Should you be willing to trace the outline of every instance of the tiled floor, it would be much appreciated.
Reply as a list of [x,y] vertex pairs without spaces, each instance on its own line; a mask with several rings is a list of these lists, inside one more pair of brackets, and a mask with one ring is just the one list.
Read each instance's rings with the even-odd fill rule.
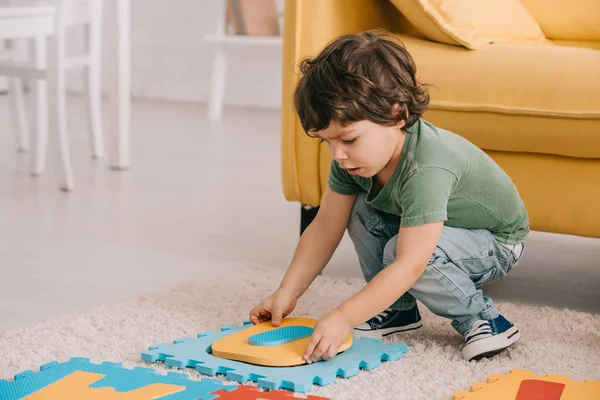
[[[77,187],[73,193],[61,193],[57,188],[50,158],[47,174],[37,179],[28,176],[28,154],[17,155],[5,98],[0,95],[0,331],[50,318],[62,313],[86,308],[99,303],[113,301],[190,279],[201,279],[204,272],[218,268],[242,268],[250,263],[285,269],[291,257],[298,236],[299,204],[285,202],[281,190],[279,141],[279,111],[228,109],[221,123],[209,123],[202,106],[160,103],[135,102],[133,106],[133,168],[125,172],[110,171],[105,160],[91,160],[83,105],[77,98],[69,100],[69,122]],[[525,256],[518,269],[502,282],[491,285],[487,291],[497,299],[542,304],[600,312],[600,240],[539,233],[532,233]],[[325,274],[360,277],[360,272],[349,241],[345,239]]]

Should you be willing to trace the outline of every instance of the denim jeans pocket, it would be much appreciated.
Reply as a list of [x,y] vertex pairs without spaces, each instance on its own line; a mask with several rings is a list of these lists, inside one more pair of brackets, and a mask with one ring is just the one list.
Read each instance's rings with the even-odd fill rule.
[[478,273],[470,273],[469,276],[471,280],[475,285],[478,288],[497,279],[498,269],[497,267],[492,267],[490,270]]
[[499,263],[499,266],[508,274],[514,266],[519,261],[520,257],[516,257],[515,253],[507,246],[502,244],[490,233],[490,237],[494,248],[494,251]]

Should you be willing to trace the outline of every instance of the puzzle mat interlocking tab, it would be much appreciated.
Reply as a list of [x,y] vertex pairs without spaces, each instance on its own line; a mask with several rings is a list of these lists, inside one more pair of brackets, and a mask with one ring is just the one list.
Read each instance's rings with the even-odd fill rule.
[[462,390],[453,395],[452,400],[600,400],[600,381],[574,381],[566,376],[549,374],[544,376],[538,376],[529,371],[523,370],[511,370],[509,374],[495,374],[488,377],[486,383],[480,382],[471,385],[470,391]]
[[243,325],[233,325],[221,328],[220,332],[211,331],[201,334],[196,338],[184,338],[176,340],[171,344],[159,344],[142,353],[142,360],[149,362],[164,361],[167,365],[179,368],[192,367],[202,374],[213,376],[217,374],[225,374],[227,379],[243,383],[247,381],[256,381],[259,387],[270,389],[288,389],[297,392],[305,392],[311,389],[313,384],[324,386],[335,381],[337,376],[345,378],[358,374],[360,369],[371,369],[380,365],[382,361],[392,361],[400,359],[407,350],[406,346],[398,343],[384,344],[377,340],[365,338],[355,339],[351,348],[328,361],[320,362],[293,367],[263,367],[215,357],[211,353],[211,343],[225,336],[230,335],[247,327],[250,323],[245,321]]
[[26,371],[16,375],[12,381],[0,380],[0,400],[15,400],[19,399],[34,400],[136,400],[160,399],[165,400],[181,400],[214,399],[219,396],[212,392],[234,390],[238,386],[228,385],[217,379],[190,380],[186,374],[170,372],[165,375],[160,375],[151,369],[139,367],[128,369],[122,368],[120,364],[105,362],[98,364],[91,363],[88,358],[73,358],[69,361],[61,363],[55,361],[41,366],[39,372]]

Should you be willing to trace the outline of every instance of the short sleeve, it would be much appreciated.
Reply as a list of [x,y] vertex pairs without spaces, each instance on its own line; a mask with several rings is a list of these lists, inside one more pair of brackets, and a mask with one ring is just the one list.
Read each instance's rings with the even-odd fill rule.
[[441,168],[435,167],[426,167],[419,169],[411,175],[402,187],[400,191],[400,204],[402,209],[401,220],[401,226],[416,226],[438,221],[447,221],[447,208],[449,199],[453,189],[457,182],[456,176],[451,172]]
[[338,162],[332,159],[330,166],[330,170],[328,178],[328,186],[334,191],[341,194],[345,195],[349,195],[358,193],[361,191],[361,187],[358,183],[354,181],[348,173],[340,168]]

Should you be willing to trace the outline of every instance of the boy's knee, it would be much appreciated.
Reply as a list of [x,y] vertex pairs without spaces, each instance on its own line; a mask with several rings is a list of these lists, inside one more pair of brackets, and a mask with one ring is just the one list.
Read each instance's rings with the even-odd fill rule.
[[354,202],[352,210],[352,214],[354,214],[358,212],[364,212],[371,207],[367,204],[366,200],[367,194],[364,192],[360,192],[357,196]]
[[356,224],[361,224],[362,226],[362,221],[358,217],[359,214],[364,214],[368,205],[366,202],[366,193],[360,193],[357,197],[353,205],[351,213],[349,218],[347,227],[350,234],[357,228]]
[[[382,259],[384,266],[387,266],[394,262],[396,257],[396,251],[397,245],[398,235],[394,235],[385,245]],[[435,263],[437,259],[444,258],[446,257],[445,253],[437,246],[434,251],[427,264],[426,268],[430,268]]]

